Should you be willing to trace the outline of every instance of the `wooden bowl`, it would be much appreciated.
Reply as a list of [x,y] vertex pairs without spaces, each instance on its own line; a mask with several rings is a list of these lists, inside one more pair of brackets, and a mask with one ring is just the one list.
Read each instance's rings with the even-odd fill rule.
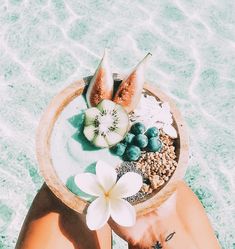
[[[59,116],[63,110],[73,99],[82,94],[85,86],[89,81],[91,77],[88,77],[75,82],[67,87],[57,95],[54,97],[42,116],[37,130],[36,139],[36,152],[40,170],[48,186],[55,195],[65,204],[69,207],[78,212],[81,213],[85,212],[89,203],[71,192],[64,184],[57,174],[53,166],[51,155],[50,141],[53,128]],[[174,127],[177,129],[178,137],[175,141],[176,150],[176,154],[178,161],[178,166],[168,182],[164,186],[161,190],[151,196],[143,202],[138,203],[134,205],[137,212],[137,214],[145,214],[157,208],[175,191],[178,181],[183,179],[188,163],[188,139],[186,129],[181,115],[173,101],[161,91],[155,87],[145,84],[145,90],[156,97],[163,102],[168,102],[174,119]],[[118,80],[116,73],[114,77]]]

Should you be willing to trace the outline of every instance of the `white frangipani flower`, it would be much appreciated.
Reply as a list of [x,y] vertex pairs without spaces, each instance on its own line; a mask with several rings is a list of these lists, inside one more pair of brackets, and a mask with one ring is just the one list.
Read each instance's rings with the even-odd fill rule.
[[170,107],[168,103],[167,102],[163,103],[157,101],[155,97],[147,95],[146,97],[142,95],[139,104],[135,110],[134,111],[133,118],[137,121],[142,122],[147,128],[155,126],[156,127],[163,130],[168,135],[173,138],[177,138],[177,133],[175,129],[172,124],[173,124],[173,120],[172,115],[170,111]]
[[136,218],[136,214],[135,209],[130,203],[123,199],[124,198],[131,196],[135,194],[139,191],[142,186],[142,177],[138,174],[133,172],[129,172],[125,174],[117,181],[117,175],[115,169],[104,162],[98,161],[96,164],[96,175],[89,173],[85,173],[79,174],[75,176],[75,182],[78,187],[84,192],[93,196],[97,197],[89,206],[87,210],[86,220],[88,228],[92,230],[96,230],[102,227],[108,220],[110,215],[114,221],[120,225],[125,226],[134,226]]

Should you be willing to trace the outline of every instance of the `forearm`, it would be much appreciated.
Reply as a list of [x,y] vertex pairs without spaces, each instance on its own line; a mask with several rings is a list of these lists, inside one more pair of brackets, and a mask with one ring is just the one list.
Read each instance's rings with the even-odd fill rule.
[[108,226],[103,228],[97,232],[91,231],[87,228],[84,216],[75,212],[67,207],[51,193],[51,191],[44,185],[35,198],[22,227],[16,247],[16,249],[42,249],[40,248],[49,249],[53,248],[62,249],[72,249],[76,248],[81,249],[111,249],[111,232]]
[[181,221],[188,233],[196,243],[198,249],[219,249],[221,248],[216,238],[213,230],[209,220],[205,211],[202,205],[196,196],[189,187],[185,183],[181,183],[178,188],[177,212],[179,216]]
[[[220,249],[220,246],[214,234],[214,233],[204,209],[198,199],[188,186],[184,182],[180,182],[175,195],[176,206],[175,210],[173,209],[168,213],[163,213],[168,209],[169,211],[169,206],[164,206],[160,207],[159,212],[159,218],[161,226],[161,230],[163,235],[163,248],[180,248],[180,244],[183,248],[212,249]],[[175,232],[174,236],[168,242],[164,241],[164,237],[173,232]],[[170,203],[169,201],[167,205]]]
[[49,190],[46,185],[43,185],[36,196],[34,200],[26,217],[20,233],[16,247],[16,249],[27,249],[52,248],[52,246],[56,246],[56,248],[64,248],[68,249],[73,248],[73,244],[66,236],[62,231],[60,226],[61,222],[61,213],[63,213],[63,206]]
[[177,214],[176,214],[170,218],[170,222],[166,222],[162,225],[161,229],[161,233],[159,235],[159,242],[162,246],[162,248],[167,249],[179,249],[183,248],[192,249],[199,249],[196,245],[196,244],[192,237],[185,228],[184,225]]
[[[149,215],[144,218],[139,218],[139,221],[146,220],[144,221],[149,221],[148,216],[150,216],[150,224],[145,226],[143,224],[139,224],[133,229],[126,230],[121,229],[121,234],[125,235],[130,244],[129,248],[134,249],[146,248],[141,245],[148,245],[149,248],[158,242],[160,246],[158,248],[169,249],[179,249],[183,248],[192,249],[219,249],[221,248],[215,236],[204,209],[198,199],[189,188],[182,181],[177,188],[177,191],[164,203],[158,209],[155,214]],[[146,232],[136,236],[141,229],[146,230]],[[151,224],[153,220],[156,224]],[[149,234],[152,234],[150,239]]]

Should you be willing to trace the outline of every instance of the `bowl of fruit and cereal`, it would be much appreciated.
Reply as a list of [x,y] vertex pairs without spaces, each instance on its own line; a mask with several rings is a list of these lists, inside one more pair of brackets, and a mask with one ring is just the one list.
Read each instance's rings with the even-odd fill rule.
[[125,173],[132,172],[141,175],[142,185],[138,192],[124,199],[133,205],[138,215],[152,211],[164,202],[174,191],[179,180],[183,178],[187,168],[188,158],[188,139],[185,124],[179,111],[172,99],[159,89],[145,82],[144,76],[145,64],[148,55],[139,63],[129,75],[122,77],[111,72],[106,53],[105,53],[94,75],[77,81],[66,88],[54,97],[42,116],[37,132],[36,148],[40,170],[47,184],[55,195],[71,208],[80,213],[85,213],[95,197],[82,191],[76,181],[78,174],[86,173],[95,175],[97,162],[101,159],[114,168],[117,175],[117,182]]

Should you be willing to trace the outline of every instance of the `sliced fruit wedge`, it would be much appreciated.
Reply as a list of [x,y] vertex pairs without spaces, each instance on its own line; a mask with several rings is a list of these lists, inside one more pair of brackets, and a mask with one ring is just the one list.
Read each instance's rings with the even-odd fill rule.
[[145,72],[145,65],[147,60],[151,55],[151,53],[148,53],[139,63],[130,74],[130,75],[125,78],[120,85],[113,99],[114,102],[124,107],[128,113],[132,111],[137,105],[140,99],[144,84],[145,80],[144,74]]
[[86,138],[90,141],[93,141],[91,140],[95,139],[96,135],[95,131],[95,127],[92,125],[88,125],[90,126],[85,126],[83,132]]
[[112,99],[113,93],[113,86],[114,84],[111,69],[109,63],[108,56],[106,48],[102,59],[93,77],[90,82],[87,90],[86,97],[87,103],[89,107],[96,106],[101,100],[106,99]]
[[124,137],[121,135],[115,132],[109,132],[106,136],[106,140],[109,146],[113,146],[114,145],[121,141]]
[[116,144],[122,140],[125,136],[129,129],[129,118],[127,113],[123,107],[115,103],[110,100],[103,100],[95,107],[90,108],[85,111],[85,115],[84,130],[83,132],[86,138],[93,144],[98,147],[110,147]]
[[99,134],[94,138],[93,143],[96,145],[94,146],[101,147],[108,147],[109,145],[107,142],[107,141],[104,136],[103,136],[100,134]]
[[92,125],[99,114],[100,112],[97,108],[93,107],[94,108],[90,108],[86,110],[86,114],[85,125],[86,126]]
[[101,112],[104,111],[112,111],[116,109],[117,107],[116,108],[116,103],[112,102],[114,101],[104,100],[106,101],[102,101],[97,105],[97,109],[101,111]]

